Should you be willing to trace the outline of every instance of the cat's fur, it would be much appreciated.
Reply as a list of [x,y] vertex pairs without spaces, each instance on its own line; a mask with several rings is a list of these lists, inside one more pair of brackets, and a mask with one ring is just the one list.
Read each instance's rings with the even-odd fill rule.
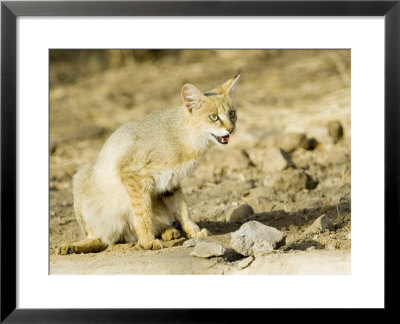
[[208,235],[207,229],[201,229],[189,216],[187,203],[180,187],[180,181],[192,172],[201,157],[212,144],[228,144],[230,134],[234,132],[237,116],[230,95],[238,79],[237,76],[218,87],[204,94],[191,84],[185,84],[182,89],[183,106],[154,112],[141,121],[124,124],[114,132],[106,142],[94,164],[82,166],[73,179],[74,208],[77,219],[87,236],[86,240],[62,246],[61,253],[84,252],[92,252],[101,250],[117,242],[138,242],[145,249],[158,249],[163,247],[163,243],[157,237],[167,240],[178,238],[180,233],[177,229],[177,222],[188,237],[200,237]]

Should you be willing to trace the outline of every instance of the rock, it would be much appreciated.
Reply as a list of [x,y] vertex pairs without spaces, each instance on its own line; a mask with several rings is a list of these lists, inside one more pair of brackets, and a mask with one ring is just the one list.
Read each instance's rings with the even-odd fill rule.
[[281,171],[289,167],[294,167],[294,163],[292,162],[288,153],[277,147],[271,147],[273,148],[265,149],[254,148],[248,150],[247,153],[252,163],[265,172],[272,172]]
[[243,204],[236,207],[233,207],[229,208],[226,214],[225,218],[227,222],[243,222],[247,220],[249,216],[254,214],[253,208],[249,205],[247,204]]
[[335,143],[337,143],[343,136],[343,128],[340,122],[338,121],[330,121],[327,125],[328,130],[328,134],[331,136]]
[[291,169],[287,169],[280,173],[275,174],[268,180],[263,184],[268,184],[278,191],[289,191],[291,190],[296,191],[300,191],[304,189],[314,189],[318,183],[318,182],[311,178],[312,177],[302,170]]
[[190,255],[202,258],[208,258],[216,256],[221,256],[224,254],[225,250],[222,246],[216,243],[198,242],[195,246],[194,251],[191,252]]
[[305,234],[315,234],[323,232],[327,229],[329,230],[333,230],[334,228],[333,224],[325,214],[323,214],[318,218],[306,229]]
[[349,232],[347,236],[347,239],[351,240],[351,232]]
[[183,246],[188,247],[193,247],[199,243],[200,241],[200,239],[198,238],[192,238],[188,240],[183,243]]
[[275,135],[274,142],[273,140],[274,145],[282,149],[287,152],[291,152],[298,148],[308,149],[309,147],[309,143],[307,138],[305,134],[303,133],[285,133],[287,134],[283,134],[276,136]]
[[231,238],[230,245],[234,250],[243,255],[248,256],[263,253],[268,253],[284,244],[286,236],[285,234],[274,228],[263,224],[257,221],[249,221],[241,226],[239,230],[231,234]]
[[247,267],[254,261],[254,257],[252,256],[250,256],[241,260],[236,263],[236,268],[241,269],[243,269]]
[[272,200],[266,197],[258,197],[252,199],[247,202],[251,207],[255,213],[269,212],[273,210],[273,209],[276,205],[275,201]]

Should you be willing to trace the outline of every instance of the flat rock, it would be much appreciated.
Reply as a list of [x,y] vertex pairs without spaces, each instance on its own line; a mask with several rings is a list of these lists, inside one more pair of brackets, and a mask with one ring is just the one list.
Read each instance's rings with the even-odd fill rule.
[[295,166],[287,152],[277,147],[271,147],[273,148],[264,149],[256,148],[247,150],[247,153],[252,163],[265,172],[272,172],[281,171],[287,168]]
[[230,246],[236,251],[241,254],[247,256],[259,254],[268,253],[284,244],[286,236],[285,234],[274,228],[263,224],[257,221],[249,221],[241,226],[239,230],[231,234]]
[[243,222],[247,221],[249,216],[254,214],[254,210],[253,209],[250,205],[246,204],[243,204],[238,206],[229,208],[226,214],[225,218],[227,222]]
[[225,250],[222,246],[216,243],[198,242],[195,246],[194,250],[189,254],[192,256],[203,258],[208,258],[217,256],[221,256],[224,254]]
[[318,218],[308,227],[304,233],[307,234],[314,234],[323,232],[327,229],[329,230],[333,230],[334,228],[333,224],[325,214],[323,214]]

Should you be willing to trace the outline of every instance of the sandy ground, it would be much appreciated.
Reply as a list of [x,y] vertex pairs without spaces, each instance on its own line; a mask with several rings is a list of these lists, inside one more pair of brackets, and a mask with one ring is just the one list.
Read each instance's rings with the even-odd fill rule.
[[[51,274],[303,274],[350,274],[351,228],[350,51],[300,51],[256,50],[251,51],[181,51],[132,53],[115,51],[106,53],[52,53],[50,76],[50,226],[49,249]],[[180,90],[184,83],[191,82],[204,92],[231,78],[240,70],[241,74],[235,97],[238,114],[237,131],[227,146],[211,148],[193,175],[183,181],[182,187],[187,197],[192,218],[212,234],[206,241],[219,243],[228,249],[224,256],[205,259],[189,256],[194,247],[184,247],[184,239],[172,242],[170,247],[157,251],[143,251],[134,244],[119,244],[99,253],[87,254],[57,255],[57,246],[84,238],[73,212],[72,177],[79,165],[93,162],[108,136],[119,126],[128,121],[141,119],[152,111],[181,105]],[[286,244],[270,254],[255,256],[243,267],[244,257],[229,248],[230,234],[248,220],[256,220],[286,233]],[[283,170],[270,170],[269,166],[275,163],[267,153],[273,147],[280,147],[288,152],[293,165]],[[255,213],[236,222],[229,221],[227,215],[231,209],[246,203],[252,206]],[[307,234],[306,229],[324,213],[334,225],[331,229]],[[329,122],[339,122],[343,129],[343,138],[335,135]]]

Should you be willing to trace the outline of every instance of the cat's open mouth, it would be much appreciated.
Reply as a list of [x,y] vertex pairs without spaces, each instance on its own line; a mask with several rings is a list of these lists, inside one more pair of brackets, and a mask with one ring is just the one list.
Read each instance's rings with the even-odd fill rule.
[[217,141],[221,144],[228,144],[229,140],[229,134],[224,136],[218,136],[214,134],[211,133],[212,136],[217,139]]

